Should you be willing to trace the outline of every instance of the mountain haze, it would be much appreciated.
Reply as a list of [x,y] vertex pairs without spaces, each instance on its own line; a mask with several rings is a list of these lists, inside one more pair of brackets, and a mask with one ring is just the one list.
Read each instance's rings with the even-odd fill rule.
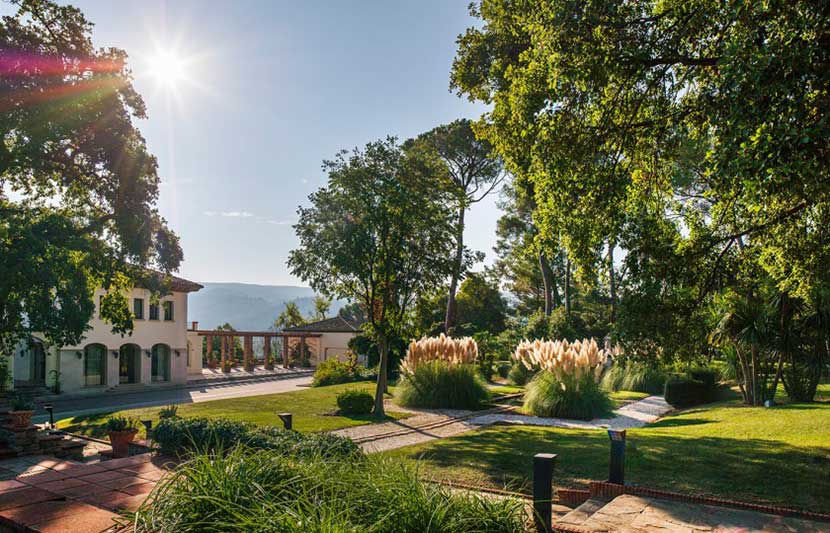
[[[262,285],[235,283],[221,283],[203,282],[204,288],[197,292],[189,294],[188,309],[188,321],[198,321],[200,329],[212,329],[227,322],[238,330],[260,331],[267,330],[290,301],[296,302],[303,316],[310,317],[313,313],[314,291],[309,287]],[[346,302],[333,301],[328,316],[333,316]]]

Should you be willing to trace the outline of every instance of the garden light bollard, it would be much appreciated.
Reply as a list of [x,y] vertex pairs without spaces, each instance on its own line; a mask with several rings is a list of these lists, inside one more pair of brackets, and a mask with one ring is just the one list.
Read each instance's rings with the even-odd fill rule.
[[552,478],[554,465],[557,455],[548,453],[539,453],[533,456],[533,498],[535,527],[537,532],[550,533],[552,529]]
[[614,430],[608,429],[608,435],[611,442],[610,451],[609,474],[608,482],[623,485],[624,483],[625,458],[626,436],[626,430]]
[[293,417],[291,413],[279,413],[278,416],[282,422],[286,430],[293,430]]
[[49,415],[49,426],[50,430],[55,428],[54,419],[54,408],[52,404],[48,403],[44,404],[44,408],[47,412]]

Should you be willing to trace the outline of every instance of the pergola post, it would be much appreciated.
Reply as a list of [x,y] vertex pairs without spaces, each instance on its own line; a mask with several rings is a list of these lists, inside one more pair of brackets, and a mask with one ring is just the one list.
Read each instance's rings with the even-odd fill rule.
[[268,336],[264,336],[263,355],[264,365],[265,369],[269,370],[273,370],[273,365],[271,361],[271,344],[272,338]]
[[306,358],[307,347],[306,344],[306,340],[305,336],[301,336],[300,339],[300,361],[301,365],[302,365]]
[[283,368],[289,368],[288,345],[288,336],[284,335],[282,337],[283,359]]
[[224,336],[220,336],[220,344],[221,362],[221,366],[222,372],[228,373],[230,370],[227,359],[227,341],[228,337]]
[[250,335],[246,335],[243,337],[244,353],[243,358],[244,362],[244,366],[245,370],[250,372],[254,370],[253,355],[252,337]]
[[212,352],[212,336],[210,335],[205,336],[206,342],[206,351],[205,349],[207,363],[209,368],[212,368],[215,361],[214,355]]

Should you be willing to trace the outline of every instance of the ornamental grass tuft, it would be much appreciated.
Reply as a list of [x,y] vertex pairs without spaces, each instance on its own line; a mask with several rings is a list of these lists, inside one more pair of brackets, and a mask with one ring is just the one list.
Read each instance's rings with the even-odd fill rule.
[[238,447],[223,455],[198,454],[179,466],[174,473],[161,482],[132,518],[135,532],[303,532],[314,531],[363,532],[515,532],[527,530],[527,517],[523,501],[491,498],[454,491],[420,480],[417,467],[381,456],[368,456],[350,461],[329,460],[319,457],[293,458],[262,450],[254,451]]
[[397,403],[405,407],[434,408],[476,409],[489,399],[489,392],[477,366],[473,364],[463,364],[453,365],[437,359],[417,365],[412,371],[402,372],[395,393]]

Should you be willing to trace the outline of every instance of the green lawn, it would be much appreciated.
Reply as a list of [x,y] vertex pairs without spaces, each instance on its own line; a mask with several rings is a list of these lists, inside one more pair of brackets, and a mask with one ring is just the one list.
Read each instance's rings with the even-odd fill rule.
[[506,395],[519,393],[524,392],[524,387],[506,384],[492,383],[493,384],[488,384],[488,388],[491,393],[495,395]]
[[[282,425],[277,414],[283,412],[292,412],[294,429],[303,432],[328,431],[341,428],[371,423],[377,421],[371,416],[345,416],[335,415],[337,394],[347,389],[359,389],[373,393],[375,385],[371,383],[354,383],[350,384],[311,388],[290,392],[268,395],[218,400],[208,402],[179,405],[178,414],[184,417],[220,417],[262,425]],[[103,425],[112,413],[100,413],[59,420],[58,427],[67,431],[101,438],[107,436]],[[147,408],[119,411],[119,415],[140,419],[151,419],[156,423],[159,407]],[[388,412],[388,417],[397,419],[404,418],[409,414],[398,412]],[[140,426],[140,436],[144,435],[144,427]]]
[[[628,482],[671,490],[701,493],[744,500],[760,501],[830,512],[830,403],[784,405],[771,409],[743,407],[733,400],[684,411],[641,429],[629,430],[626,463]],[[609,442],[604,430],[570,430],[534,427],[495,426],[483,430],[388,452],[399,458],[422,458],[422,473],[427,476],[483,485],[528,490],[533,454],[541,452],[558,453],[554,483],[563,486],[580,486],[588,480],[601,480],[607,477]]]

